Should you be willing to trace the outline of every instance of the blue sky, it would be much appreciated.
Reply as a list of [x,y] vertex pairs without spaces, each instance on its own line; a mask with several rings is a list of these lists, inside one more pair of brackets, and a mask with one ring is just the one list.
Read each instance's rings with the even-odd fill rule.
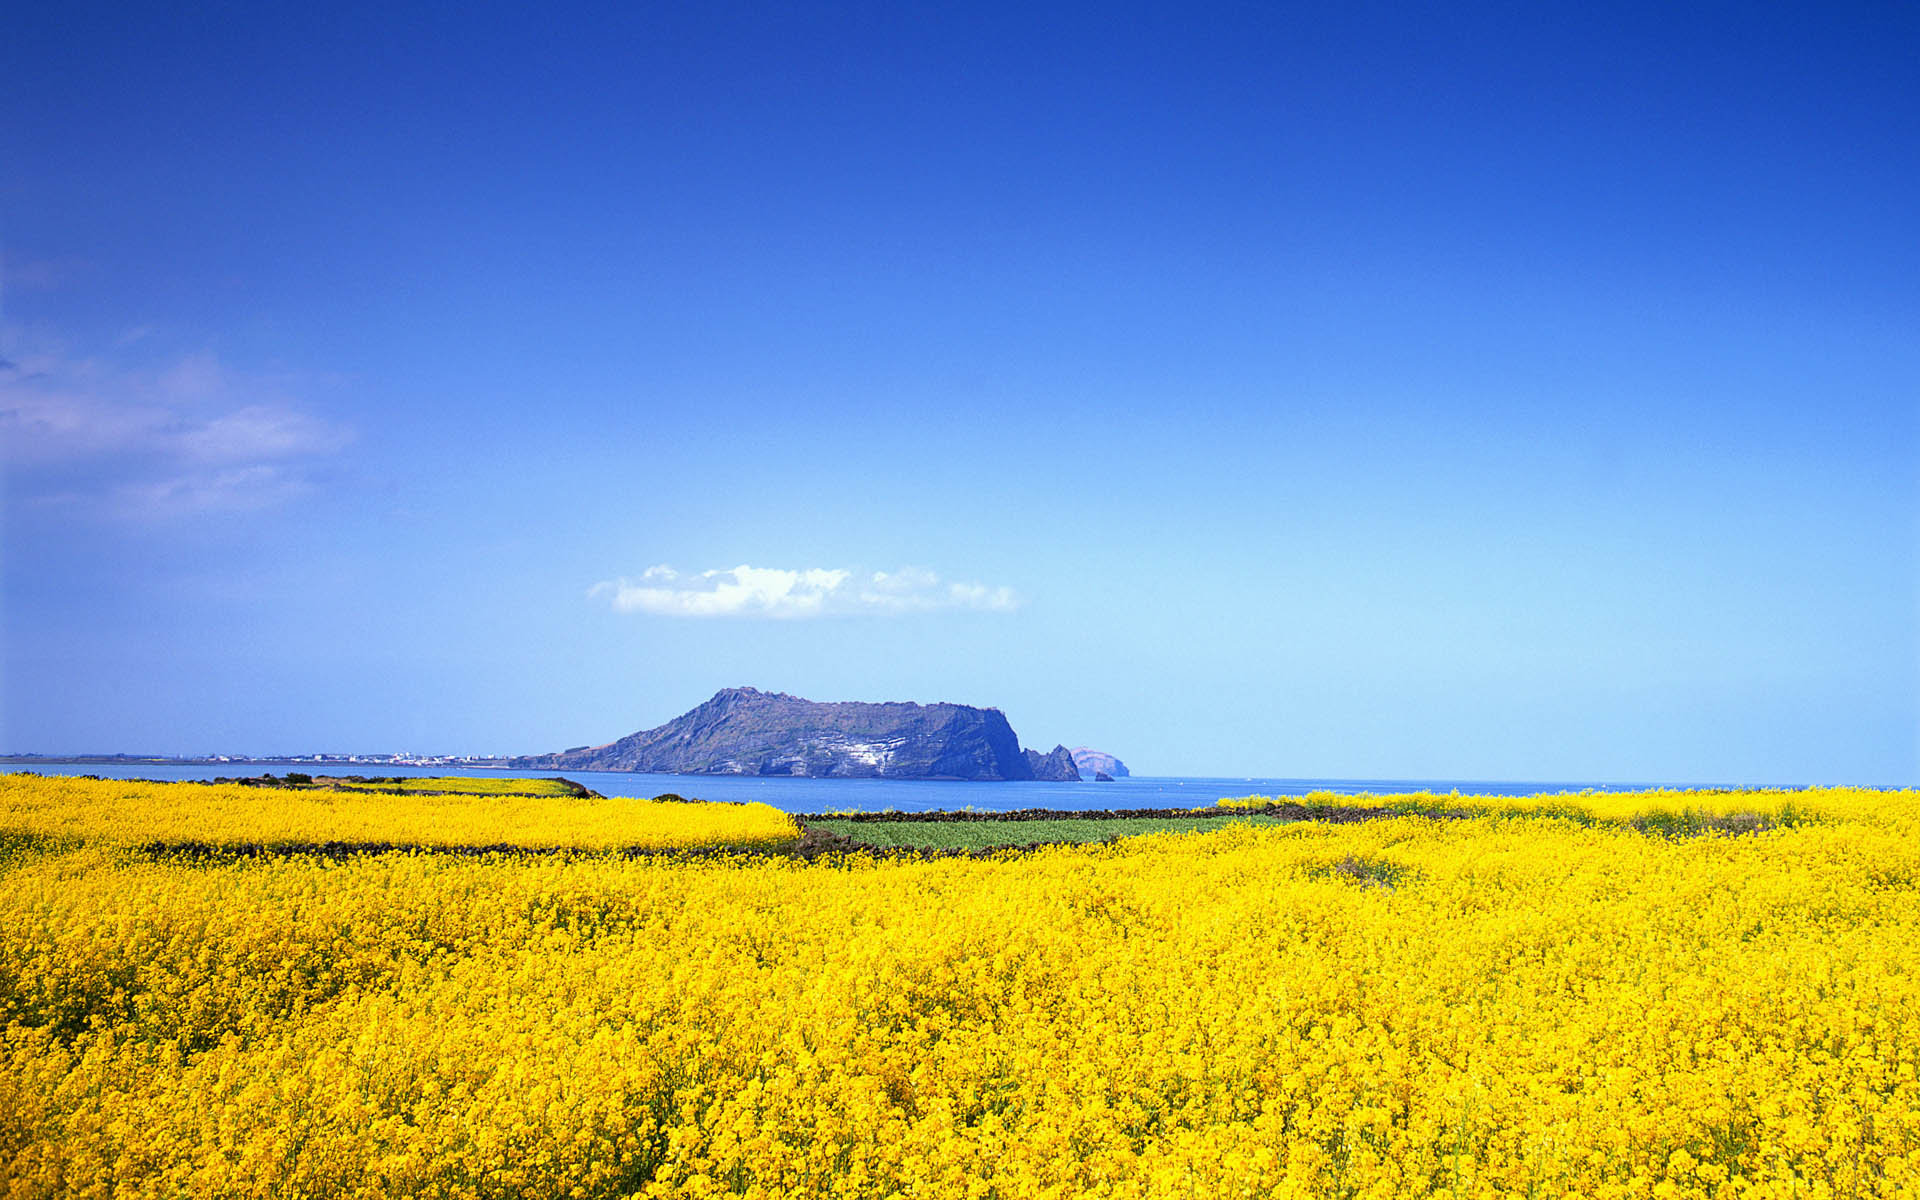
[[1920,92],[1920,12],[1897,4],[1851,6],[975,6],[551,8],[49,6],[10,15],[0,67],[0,426],[4,444],[4,750],[543,752],[653,726],[731,684],[831,699],[948,700],[1000,706],[1029,745],[1099,745],[1148,774],[1880,783],[1920,782]]

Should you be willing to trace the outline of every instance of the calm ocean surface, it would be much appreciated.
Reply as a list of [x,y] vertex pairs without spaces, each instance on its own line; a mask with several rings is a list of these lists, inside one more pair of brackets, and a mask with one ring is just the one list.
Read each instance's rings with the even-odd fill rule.
[[[1135,777],[1108,783],[985,782],[804,779],[768,777],[659,775],[612,772],[568,772],[565,776],[607,796],[648,797],[669,792],[710,801],[760,801],[789,812],[973,810],[1008,811],[1026,808],[1079,809],[1200,807],[1222,798],[1251,795],[1296,796],[1319,790],[1347,794],[1429,791],[1487,795],[1514,795],[1588,789],[1635,790],[1656,785],[1582,782],[1500,782],[1453,780],[1395,780]],[[111,778],[178,780],[294,772],[388,776],[544,777],[555,772],[300,763],[245,763],[170,765],[35,762],[30,765],[0,765],[0,771],[31,771],[43,774],[88,774]]]

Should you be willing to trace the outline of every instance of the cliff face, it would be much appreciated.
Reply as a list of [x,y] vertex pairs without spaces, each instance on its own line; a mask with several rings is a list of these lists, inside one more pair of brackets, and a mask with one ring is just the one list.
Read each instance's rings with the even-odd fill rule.
[[[879,703],[821,703],[749,688],[731,688],[659,728],[641,731],[608,744],[513,760],[513,766],[538,769],[858,778],[862,777],[988,780],[1035,779],[1035,775],[1008,722],[998,710],[951,704]],[[1060,747],[1046,761],[1068,753]]]
[[1117,778],[1128,777],[1130,773],[1124,763],[1111,754],[1083,746],[1073,749],[1070,753],[1075,764],[1084,771],[1101,772]]
[[1031,749],[1023,751],[1033,779],[1047,781],[1080,781],[1082,777],[1071,753],[1062,744],[1057,746],[1045,756]]

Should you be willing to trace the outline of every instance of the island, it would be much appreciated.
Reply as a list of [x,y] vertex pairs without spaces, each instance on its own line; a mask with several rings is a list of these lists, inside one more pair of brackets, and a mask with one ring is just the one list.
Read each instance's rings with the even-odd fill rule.
[[1070,752],[1072,760],[1081,771],[1093,773],[1097,782],[1102,774],[1109,777],[1106,781],[1128,777],[1130,773],[1126,765],[1113,754],[1083,746],[1074,748]]
[[1078,781],[1082,775],[1073,753],[1061,744],[1046,754],[1023,749],[1004,715],[997,709],[954,704],[819,702],[748,687],[723,688],[705,703],[657,728],[640,731],[605,744],[512,759],[506,765],[520,769],[842,778]]

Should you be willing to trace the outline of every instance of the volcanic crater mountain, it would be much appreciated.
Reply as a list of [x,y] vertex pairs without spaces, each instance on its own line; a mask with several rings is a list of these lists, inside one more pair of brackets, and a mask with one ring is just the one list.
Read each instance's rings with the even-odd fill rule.
[[1071,753],[1062,744],[1045,754],[1024,749],[1000,710],[952,704],[820,702],[744,687],[723,689],[705,703],[657,728],[637,732],[607,744],[514,759],[511,766],[529,769],[846,778],[1076,781],[1082,777]]

